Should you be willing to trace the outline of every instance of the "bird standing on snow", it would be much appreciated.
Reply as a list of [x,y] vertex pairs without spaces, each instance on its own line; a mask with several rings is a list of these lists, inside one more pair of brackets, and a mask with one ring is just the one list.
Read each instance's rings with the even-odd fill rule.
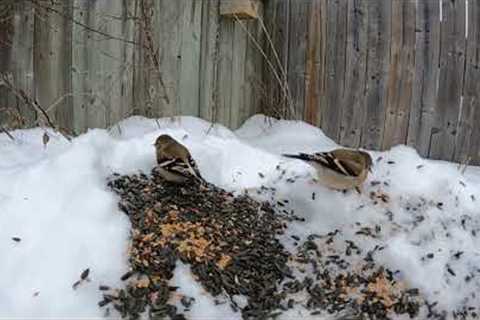
[[360,150],[340,149],[336,149],[329,152],[323,152],[312,154],[300,153],[296,155],[288,154],[284,154],[283,156],[291,158],[303,160],[315,168],[317,172],[320,182],[330,188],[334,189],[343,190],[356,188],[359,193],[361,186],[366,179],[373,163],[372,159],[368,153]]
[[159,136],[154,143],[158,165],[155,169],[165,180],[178,183],[183,183],[194,179],[201,182],[205,182],[201,176],[197,166],[190,153],[186,147],[168,135],[164,134]]

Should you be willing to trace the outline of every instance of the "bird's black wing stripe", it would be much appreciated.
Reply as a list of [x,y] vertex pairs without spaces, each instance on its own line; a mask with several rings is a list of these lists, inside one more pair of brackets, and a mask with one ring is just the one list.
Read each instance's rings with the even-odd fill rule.
[[356,175],[347,164],[343,162],[337,158],[331,153],[329,152],[325,152],[327,153],[319,153],[315,154],[317,158],[318,159],[316,160],[320,162],[328,168],[343,175],[350,176],[354,176]]
[[358,174],[354,171],[352,169],[347,163],[342,162],[342,161],[337,159],[339,167],[340,165],[346,173],[346,175],[353,176],[357,176]]
[[201,177],[198,167],[196,163],[191,156],[188,159],[189,164],[191,168],[192,168],[194,172],[197,176],[198,177],[200,178]]

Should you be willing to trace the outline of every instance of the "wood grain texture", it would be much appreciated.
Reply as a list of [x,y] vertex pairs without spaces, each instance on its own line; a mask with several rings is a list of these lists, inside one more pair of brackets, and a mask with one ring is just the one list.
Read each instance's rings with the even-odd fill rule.
[[220,20],[219,56],[218,67],[218,100],[219,98],[218,108],[215,121],[227,126],[229,125],[231,117],[232,92],[233,62],[234,53],[233,49],[234,45],[235,21],[229,18],[221,17]]
[[178,84],[178,110],[175,114],[199,116],[199,82],[200,60],[201,40],[200,42],[201,32],[202,4],[198,1],[183,0],[184,2],[183,12],[179,34],[181,38],[180,53],[181,61]]
[[439,12],[440,10],[438,1],[418,1],[416,13],[416,30],[415,69],[413,97],[413,102],[410,113],[408,134],[407,139],[407,144],[416,148],[420,155],[425,156],[429,155],[431,136],[438,131],[435,120],[437,109],[437,93],[438,67],[440,44],[440,19]]
[[462,110],[458,126],[456,140],[455,161],[464,162],[470,161],[470,164],[480,165],[480,70],[480,2],[476,1],[470,1],[468,7],[468,28],[466,52],[466,57],[465,80],[463,94],[463,103]]
[[60,127],[67,128],[71,128],[73,124],[73,106],[71,102],[72,98],[70,94],[71,90],[71,63],[72,59],[71,30],[71,21],[66,17],[71,17],[73,5],[71,1],[66,1],[59,5],[53,5],[55,12],[51,14],[46,9],[40,6],[36,7],[36,15],[42,17],[42,19],[35,19],[34,46],[33,59],[34,63],[35,85],[35,96],[38,102],[44,109],[48,111],[49,115]]
[[236,128],[240,126],[242,119],[241,115],[244,113],[243,108],[245,107],[244,102],[245,68],[245,52],[247,41],[246,33],[244,28],[248,28],[243,21],[235,20],[233,28],[232,55],[232,65],[231,69],[232,75],[230,84],[231,86],[231,99],[230,106],[231,110],[230,115],[230,120],[226,125]]
[[289,31],[290,25],[289,12],[290,8],[289,4],[290,0],[271,0],[266,2],[265,9],[265,24],[271,41],[265,40],[265,51],[270,63],[264,61],[263,74],[264,90],[263,97],[263,107],[259,110],[268,115],[285,118],[293,117],[288,107],[289,99],[289,92],[284,90],[288,88],[286,74],[288,71],[289,47]]
[[415,70],[415,41],[416,37],[415,28],[415,1],[411,0],[407,1],[392,1],[392,19],[390,47],[390,67],[388,73],[388,80],[386,90],[386,98],[384,130],[382,149],[386,149],[397,144],[406,144],[408,131],[410,110],[411,109],[413,93],[413,85]]
[[342,112],[344,108],[342,103],[344,91],[344,86],[346,75],[346,59],[347,15],[347,1],[328,0],[327,7],[327,39],[326,76],[325,81],[327,98],[325,107],[322,110],[322,116],[321,127],[328,136],[336,141],[340,140],[340,132],[342,117]]
[[[245,54],[244,76],[245,78],[243,94],[244,94],[244,106],[241,111],[240,118],[240,125],[252,115],[258,112],[262,107],[262,102],[265,96],[265,90],[262,71],[264,67],[263,57],[255,42],[256,42],[260,45],[266,41],[263,29],[259,23],[255,21],[247,21],[247,27],[249,31],[254,37],[255,41],[251,38],[247,39]],[[262,2],[258,8],[258,9],[262,16],[264,8]]]
[[455,139],[457,131],[457,122],[461,107],[463,80],[464,76],[465,54],[465,1],[442,1],[441,41],[440,48],[439,83],[437,97],[437,118],[436,126],[438,133],[432,135],[431,147],[429,156],[436,159],[442,159],[453,160],[455,149]]
[[[14,86],[24,91],[29,95],[33,96],[34,90],[33,56],[34,26],[34,10],[30,2],[18,2],[9,7],[8,11],[3,12],[5,15],[2,27],[6,28],[1,31],[3,42],[0,50],[3,63],[0,63],[0,72],[4,72],[10,75]],[[3,108],[0,117],[0,121],[5,121],[6,126],[16,127],[37,125],[37,116],[34,110],[19,99],[11,92],[6,88],[0,86],[0,108]]]
[[361,106],[366,109],[366,121],[364,125],[360,142],[362,147],[368,149],[373,149],[382,144],[385,119],[385,105],[386,95],[385,91],[388,71],[390,63],[390,27],[395,18],[391,18],[391,2],[380,0],[371,0],[367,2],[368,17],[367,44],[367,59],[366,63],[367,67],[365,80],[366,84],[365,94],[366,94],[365,106]]
[[292,99],[291,103],[295,112],[294,119],[303,119],[305,114],[305,77],[307,41],[308,19],[308,13],[311,9],[312,1],[291,1],[289,4],[289,22],[288,43],[289,47],[288,52],[288,87],[289,85],[291,99]]
[[199,100],[200,116],[205,119],[211,121],[215,120],[218,107],[218,84],[217,73],[219,48],[218,48],[220,32],[220,21],[218,12],[219,0],[202,1],[202,14],[201,45],[199,79],[200,77]]
[[[128,116],[138,114],[153,117],[187,114],[197,116],[235,128],[254,113],[262,112],[276,117],[301,119],[320,126],[329,137],[346,146],[384,149],[405,142],[424,156],[479,164],[480,124],[480,1],[443,1],[429,0],[301,0],[268,0],[260,7],[258,19],[237,21],[235,17],[221,18],[219,0],[117,0],[67,0],[46,13],[33,8],[30,1],[11,2],[10,18],[0,17],[0,72],[11,74],[14,84],[46,106],[57,124],[80,133],[91,127],[107,127]],[[37,122],[36,112],[0,85],[0,124],[15,126],[33,126]],[[27,121],[16,123],[6,110],[19,112]],[[464,26],[468,14],[468,34]],[[267,56],[262,56],[259,44]]]
[[305,111],[304,118],[307,122],[318,126],[321,124],[322,112],[326,104],[326,69],[327,47],[327,0],[313,0],[311,10],[310,8],[307,34],[307,38],[305,84]]
[[366,1],[353,0],[348,2],[348,7],[347,11],[348,19],[347,36],[346,59],[346,75],[344,93],[342,101],[343,108],[342,113],[342,120],[340,130],[340,144],[351,147],[359,147],[362,139],[362,132],[366,120],[365,95],[366,81],[367,34],[368,10]]

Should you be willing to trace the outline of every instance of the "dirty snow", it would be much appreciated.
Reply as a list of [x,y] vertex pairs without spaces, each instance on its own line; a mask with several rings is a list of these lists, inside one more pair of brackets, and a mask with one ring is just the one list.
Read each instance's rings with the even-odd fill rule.
[[[276,188],[275,198],[290,199],[289,206],[307,221],[292,223],[282,241],[287,247],[292,248],[290,234],[304,238],[312,233],[321,234],[340,228],[345,238],[352,236],[360,225],[380,225],[382,231],[379,239],[356,242],[366,249],[380,243],[386,248],[374,257],[393,270],[399,270],[400,277],[412,287],[418,287],[430,301],[437,301],[439,307],[451,310],[467,305],[480,305],[480,297],[475,294],[480,286],[480,168],[469,167],[463,175],[456,164],[422,159],[412,148],[397,146],[386,152],[371,152],[375,163],[374,171],[366,183],[363,195],[335,192],[310,182],[315,173],[312,168],[300,161],[282,158],[280,153],[326,151],[338,146],[318,129],[302,122],[278,121],[255,115],[236,131],[192,117],[154,120],[138,117],[129,118],[106,130],[91,130],[69,142],[59,135],[49,131],[50,141],[45,148],[42,143],[43,128],[13,131],[14,142],[4,134],[0,135],[0,253],[4,257],[0,266],[0,318],[56,318],[103,317],[103,310],[96,305],[101,298],[98,285],[121,286],[120,276],[128,269],[126,253],[129,235],[129,221],[116,207],[117,197],[105,187],[105,179],[114,171],[124,174],[150,170],[155,164],[153,142],[160,133],[170,134],[190,148],[202,174],[208,181],[237,192],[253,191],[263,185]],[[205,319],[240,318],[226,304],[218,306],[193,278],[187,265],[178,264],[172,283],[195,298],[195,302],[186,314],[190,319]],[[84,281],[74,290],[72,286],[86,268],[90,269],[89,281]],[[368,195],[372,192],[388,195],[388,202],[373,202]],[[284,169],[288,177],[296,177],[293,184],[280,179],[278,164]],[[304,310],[298,309],[284,315],[284,319],[308,315]]]

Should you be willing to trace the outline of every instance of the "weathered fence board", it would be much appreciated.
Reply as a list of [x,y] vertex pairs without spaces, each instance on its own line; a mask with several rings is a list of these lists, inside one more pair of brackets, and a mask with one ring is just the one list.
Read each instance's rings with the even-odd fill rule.
[[[276,46],[283,61],[288,61],[288,79],[305,78],[303,89],[299,85],[299,81],[289,81],[289,87],[293,94],[294,113],[310,123],[319,124],[327,135],[342,145],[375,149],[386,149],[397,144],[406,144],[416,147],[420,155],[440,159],[464,161],[471,157],[471,163],[480,163],[478,152],[480,136],[474,124],[480,117],[477,112],[477,60],[478,37],[476,31],[478,20],[478,1],[457,0],[453,1],[427,0],[393,0],[383,1],[331,0],[277,1],[270,0],[267,5],[266,23],[270,31],[281,40]],[[269,96],[282,102],[282,87],[265,73]],[[300,6],[311,6],[310,14],[300,16]],[[298,39],[306,37],[307,47],[298,44]],[[287,36],[281,37],[279,25],[286,29]],[[305,24],[303,18],[307,19],[306,35],[300,32]],[[289,106],[283,103],[278,109],[284,110]],[[470,29],[466,39],[465,23]],[[272,51],[267,51],[268,58],[273,59]]]
[[468,7],[468,27],[466,57],[465,80],[463,95],[463,105],[457,133],[457,137],[455,159],[457,161],[466,162],[470,159],[480,159],[480,63],[480,1],[470,1]]
[[327,48],[326,67],[326,89],[327,101],[325,107],[321,112],[321,126],[325,133],[334,140],[339,141],[342,115],[342,99],[344,92],[344,82],[346,77],[345,68],[346,41],[347,31],[347,18],[346,14],[347,6],[347,1],[329,0],[327,3],[327,18],[327,40],[328,44]]
[[[14,85],[36,99],[49,113],[56,125],[80,133],[91,127],[105,127],[135,113],[153,117],[183,115],[202,116],[235,128],[259,109],[263,91],[254,89],[262,85],[263,58],[256,47],[251,46],[252,38],[262,46],[263,33],[258,20],[243,21],[241,26],[234,17],[219,18],[219,0],[194,1],[190,0],[67,0],[63,1],[19,1],[9,8],[0,36],[8,44],[0,48],[0,54],[8,64],[0,70],[12,76]],[[0,90],[0,102],[11,110],[17,109],[29,125],[34,125],[35,112],[2,86]],[[13,121],[2,112],[0,120],[11,125]],[[4,14],[5,9],[0,1],[0,13]],[[260,4],[258,11],[263,15],[263,8]]]
[[409,0],[407,1],[396,1],[392,2],[392,23],[390,53],[390,66],[388,70],[386,94],[387,94],[385,116],[384,131],[382,147],[388,148],[394,145],[404,143],[407,139],[409,117],[413,94],[413,79],[415,71],[415,41],[416,37],[415,28],[415,0]]
[[442,1],[441,39],[440,47],[439,80],[437,98],[437,134],[432,134],[431,149],[429,155],[435,158],[440,158],[445,155],[449,155],[446,160],[452,160],[455,152],[455,138],[457,131],[457,120],[460,113],[465,60],[465,1]]
[[362,135],[362,130],[366,120],[365,95],[365,90],[367,47],[367,29],[368,16],[367,1],[353,0],[348,2],[347,13],[348,17],[347,26],[346,63],[346,75],[344,92],[344,96],[342,102],[342,120],[340,130],[340,143],[346,145],[360,146]]
[[363,125],[363,129],[361,141],[361,146],[368,149],[372,149],[382,144],[385,119],[386,82],[390,61],[389,57],[390,49],[390,28],[395,18],[391,18],[391,2],[380,0],[372,0],[367,2],[368,21],[367,40],[367,58],[366,85],[366,121]]
[[178,99],[179,111],[177,114],[186,115],[192,115],[199,116],[199,76],[200,66],[201,32],[202,4],[198,1],[182,0],[184,7],[183,9],[182,24],[180,32],[181,42],[180,58],[181,62],[179,76],[179,80],[177,85],[179,90],[177,95]]
[[290,4],[288,30],[289,56],[288,54],[287,72],[288,84],[290,92],[291,103],[295,111],[295,118],[303,119],[305,112],[305,70],[306,58],[308,21],[307,20],[312,1],[291,1]]
[[423,156],[428,156],[430,151],[430,140],[435,130],[436,99],[438,79],[438,66],[440,42],[440,14],[439,2],[435,1],[421,1],[417,3],[416,22],[416,44],[415,71],[413,100],[410,115],[408,138],[407,143],[416,147],[417,151]]
[[200,63],[200,77],[199,100],[200,116],[205,119],[213,122],[216,118],[216,112],[218,109],[218,97],[217,64],[219,52],[218,48],[220,27],[219,22],[220,18],[218,13],[219,7],[219,0],[203,1],[202,16],[201,50]]
[[[263,21],[259,23],[252,21],[246,22],[248,30],[252,36],[248,38],[245,51],[245,66],[243,86],[244,102],[240,114],[239,121],[259,112],[262,106],[262,100],[264,100],[265,95],[263,79],[262,65],[263,57],[257,46],[262,46],[262,41],[265,41],[263,29],[261,24]],[[264,9],[263,5],[259,5],[258,10],[259,14],[263,16]]]
[[71,66],[72,53],[71,48],[71,21],[65,17],[72,15],[72,7],[70,2],[64,5],[57,5],[53,6],[52,10],[56,10],[60,14],[49,14],[48,8],[36,8],[36,16],[41,18],[35,19],[34,38],[34,51],[33,56],[35,80],[34,84],[35,95],[38,101],[50,114],[55,120],[58,125],[65,128],[71,128],[73,124],[73,113],[70,93],[71,83],[71,78],[69,70]]
[[286,75],[288,62],[289,42],[289,27],[290,23],[289,6],[289,0],[271,0],[266,2],[265,13],[265,17],[271,17],[266,19],[265,24],[268,31],[267,38],[265,42],[265,50],[267,58],[264,64],[263,76],[264,88],[264,98],[262,112],[279,117],[294,117],[290,108],[290,94],[288,91],[288,85]]
[[[0,28],[0,37],[2,41],[0,48],[3,63],[0,64],[0,72],[6,72],[11,75],[11,80],[16,87],[22,90],[28,95],[33,95],[34,91],[33,52],[34,47],[33,43],[34,39],[34,11],[32,5],[27,2],[19,2],[5,9]],[[5,87],[0,87],[0,107],[2,111],[0,115],[0,120],[6,121],[13,124],[14,127],[35,123],[36,117],[34,110],[28,106],[18,97]]]
[[307,36],[306,68],[305,77],[305,112],[304,119],[311,124],[319,126],[321,122],[321,110],[326,107],[326,72],[327,40],[327,5],[326,1],[320,0],[314,0],[309,14],[309,22]]
[[186,114],[197,116],[235,128],[251,115],[261,112],[278,117],[304,120],[322,128],[327,135],[342,145],[372,149],[386,149],[397,144],[407,144],[416,148],[422,156],[480,164],[480,39],[480,1],[448,0],[271,0],[259,1],[258,19],[240,20],[233,15],[220,17],[220,0],[66,0],[62,1],[23,1],[0,3],[0,60],[0,72],[7,75],[16,91],[0,84],[0,125],[14,127],[38,125],[41,118],[17,93],[22,92],[38,101],[58,126],[80,133],[91,127],[106,127],[134,113],[154,117]]

